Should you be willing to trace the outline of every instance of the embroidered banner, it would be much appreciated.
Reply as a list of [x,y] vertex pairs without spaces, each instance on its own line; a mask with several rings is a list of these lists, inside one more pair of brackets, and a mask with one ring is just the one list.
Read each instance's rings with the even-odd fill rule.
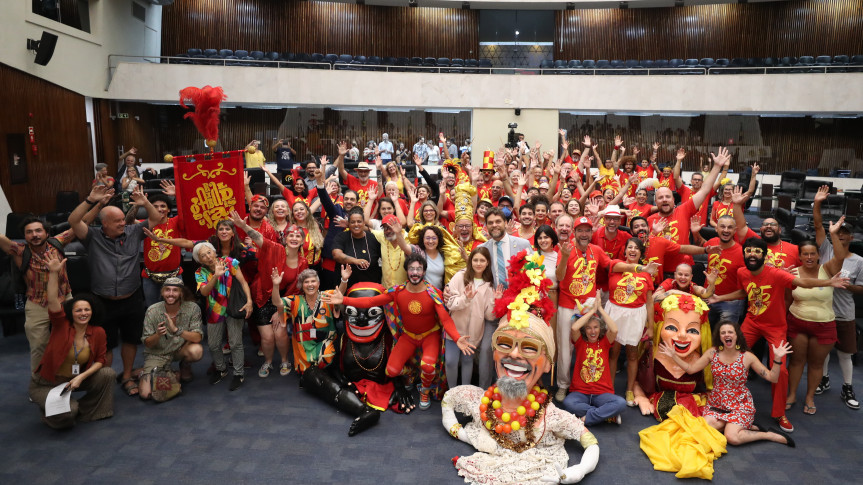
[[184,237],[193,240],[204,240],[214,233],[216,225],[219,221],[230,218],[229,213],[234,209],[243,217],[245,216],[243,159],[241,150],[221,153],[184,156],[173,157],[178,215],[182,220]]

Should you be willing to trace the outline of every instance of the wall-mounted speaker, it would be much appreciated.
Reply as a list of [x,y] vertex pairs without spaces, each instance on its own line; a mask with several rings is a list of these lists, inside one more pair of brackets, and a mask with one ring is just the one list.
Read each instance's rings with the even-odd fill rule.
[[58,36],[49,32],[43,31],[41,39],[38,41],[31,39],[27,39],[27,48],[36,52],[35,63],[44,66],[48,64],[52,57],[55,49],[58,38]]

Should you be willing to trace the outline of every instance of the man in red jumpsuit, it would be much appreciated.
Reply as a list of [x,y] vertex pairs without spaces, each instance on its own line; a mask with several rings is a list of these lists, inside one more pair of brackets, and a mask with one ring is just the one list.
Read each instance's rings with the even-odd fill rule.
[[[468,355],[473,353],[475,346],[469,343],[468,336],[460,336],[454,323],[444,306],[439,291],[425,280],[427,265],[426,259],[421,255],[414,253],[407,256],[404,263],[407,274],[407,283],[389,289],[387,293],[371,297],[357,298],[345,297],[335,289],[332,294],[322,297],[327,304],[343,304],[361,308],[392,305],[393,318],[389,319],[395,323],[396,343],[387,361],[386,374],[391,378],[401,375],[409,359],[420,349],[422,356],[420,362],[420,409],[428,409],[430,405],[430,395],[437,373],[443,370],[441,358],[442,352],[442,338],[441,327],[455,341],[462,352]],[[445,389],[439,389],[441,394]]]

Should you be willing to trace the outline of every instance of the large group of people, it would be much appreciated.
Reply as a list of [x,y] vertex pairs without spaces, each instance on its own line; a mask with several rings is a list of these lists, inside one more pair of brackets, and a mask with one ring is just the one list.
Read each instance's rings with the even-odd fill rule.
[[[472,444],[485,456],[463,457],[454,462],[464,478],[478,481],[486,469],[497,469],[501,480],[522,481],[507,453],[537,454],[538,464],[524,466],[528,476],[572,483],[593,469],[599,456],[595,438],[585,428],[621,422],[628,406],[666,420],[676,403],[720,432],[734,445],[762,439],[793,445],[790,411],[795,405],[804,367],[808,367],[802,412],[816,413],[816,396],[830,388],[825,361],[835,344],[843,376],[841,398],[850,409],[860,408],[852,389],[850,356],[856,349],[852,292],[863,292],[863,258],[849,252],[853,232],[840,220],[824,228],[819,211],[828,189],[820,190],[814,201],[815,239],[796,246],[784,239],[776,219],[766,218],[757,234],[743,216],[755,184],[739,188],[726,179],[730,154],[720,147],[705,172],[699,163],[687,185],[680,174],[688,153],[681,147],[665,165],[658,160],[659,145],[627,151],[620,136],[602,150],[589,136],[571,141],[561,129],[561,148],[545,151],[522,141],[471,161],[470,146],[439,135],[445,151],[421,138],[411,151],[383,135],[360,155],[355,142],[339,141],[335,158],[295,165],[296,153],[284,139],[273,144],[278,166],[271,178],[280,196],[253,195],[246,177],[247,214],[219,221],[208,241],[187,240],[171,211],[175,187],[165,181],[162,194],[145,196],[133,158],[123,161],[116,185],[101,169],[88,196],[69,217],[70,229],[51,238],[44,220],[26,219],[23,244],[0,237],[0,248],[12,255],[26,287],[26,334],[30,345],[31,399],[43,408],[50,388],[62,384],[87,393],[65,414],[42,418],[52,428],[111,416],[115,377],[124,393],[146,399],[153,395],[152,371],[179,362],[178,381],[192,380],[191,364],[204,358],[204,335],[211,360],[209,382],[215,385],[232,372],[230,391],[240,389],[246,377],[244,367],[257,354],[260,376],[298,374],[305,388],[354,416],[351,435],[371,426],[385,409],[409,413],[415,405],[409,388],[418,387],[418,409],[428,409],[433,399],[443,399],[444,424],[454,437]],[[76,237],[87,249],[92,295],[72,295],[62,248]],[[745,384],[750,370],[773,383],[771,413],[777,427],[754,425],[755,404]],[[540,290],[524,290],[513,300],[513,264],[529,256],[531,267],[522,270]],[[586,450],[580,467],[568,467],[560,443],[578,438]],[[194,289],[182,284],[182,250],[189,251],[197,266]],[[251,143],[245,154],[249,168],[264,167],[259,143]],[[747,350],[763,339],[768,343],[768,365]],[[461,428],[451,410],[472,414],[473,422]],[[537,439],[532,433],[538,418],[553,432]],[[123,370],[112,370],[113,349],[119,346]],[[614,384],[620,359],[626,386]],[[405,164],[416,166],[416,179],[406,176]],[[143,367],[135,367],[136,353],[143,348]],[[440,163],[437,176],[424,167]],[[252,348],[243,341],[246,322]],[[142,207],[147,220],[135,220]]]

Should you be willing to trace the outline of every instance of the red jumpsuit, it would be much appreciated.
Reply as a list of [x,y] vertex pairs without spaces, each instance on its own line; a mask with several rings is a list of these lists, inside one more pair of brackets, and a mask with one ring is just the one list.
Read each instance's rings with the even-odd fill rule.
[[376,306],[383,306],[395,302],[402,317],[402,326],[403,334],[399,337],[387,362],[386,374],[391,377],[400,376],[406,363],[419,347],[423,348],[420,368],[423,388],[431,388],[435,374],[435,364],[441,348],[441,323],[445,332],[456,342],[461,338],[452,319],[443,306],[435,303],[426,290],[416,293],[402,289],[397,291],[370,297],[356,298],[344,297],[344,305],[365,308]]

